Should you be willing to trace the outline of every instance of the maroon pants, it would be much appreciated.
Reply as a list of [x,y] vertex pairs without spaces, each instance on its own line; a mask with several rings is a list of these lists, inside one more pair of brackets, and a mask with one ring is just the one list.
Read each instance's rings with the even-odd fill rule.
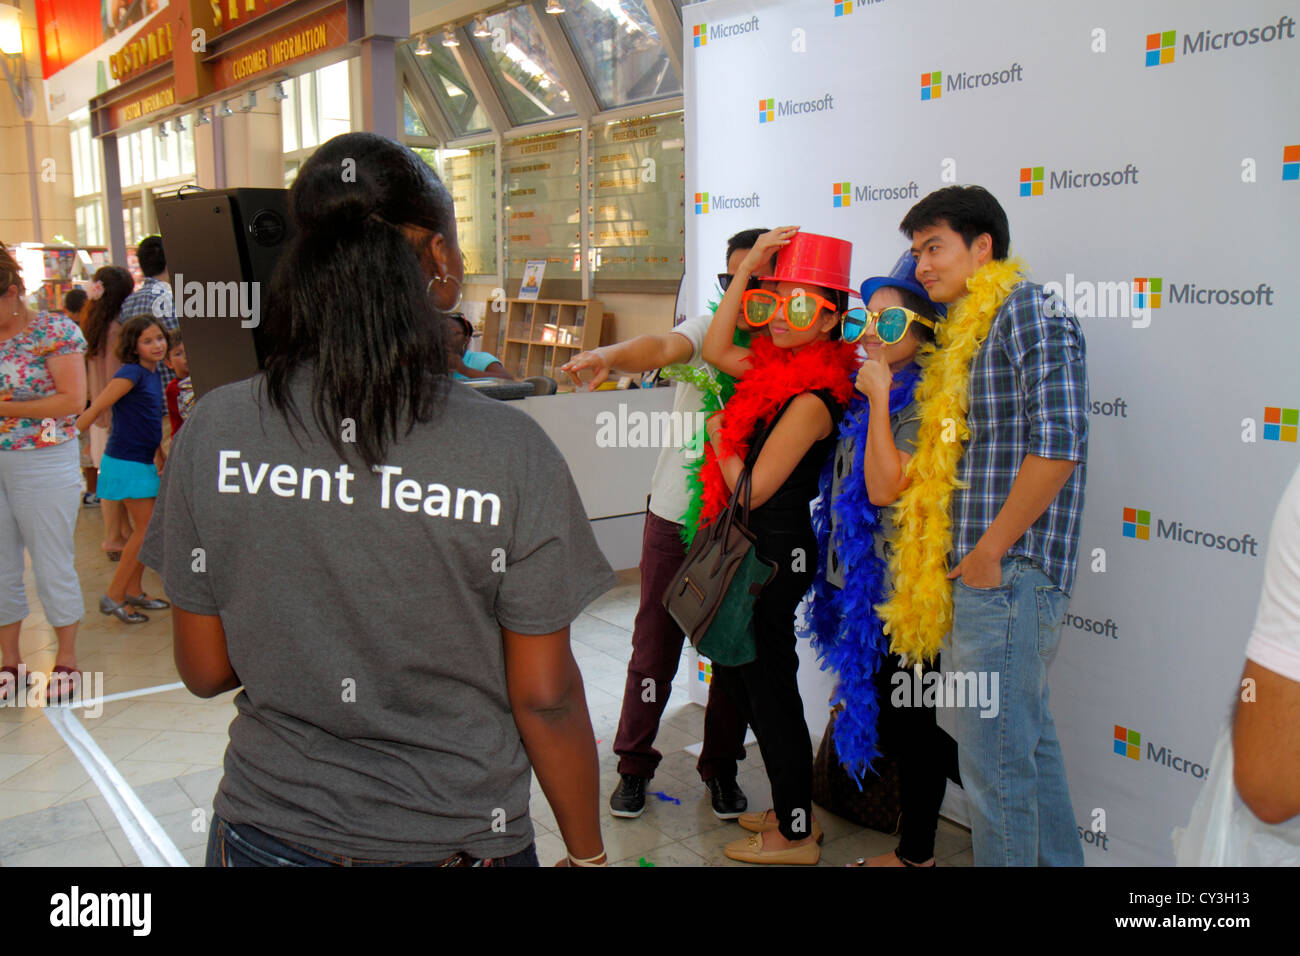
[[[686,556],[678,525],[647,511],[641,561],[641,596],[632,639],[633,646],[614,749],[619,756],[618,772],[652,778],[662,755],[652,746],[677,672],[685,635],[661,604],[663,596]],[[703,780],[736,777],[738,761],[744,758],[745,719],[716,679],[711,683],[706,710],[703,747],[697,768]]]

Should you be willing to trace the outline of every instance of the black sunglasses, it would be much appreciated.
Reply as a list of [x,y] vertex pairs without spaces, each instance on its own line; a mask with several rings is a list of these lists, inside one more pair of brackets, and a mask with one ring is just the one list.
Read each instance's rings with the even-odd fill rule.
[[[722,291],[725,293],[733,277],[730,273],[719,273],[717,276],[717,281]],[[755,289],[760,288],[760,281],[752,275],[747,284],[747,289]]]

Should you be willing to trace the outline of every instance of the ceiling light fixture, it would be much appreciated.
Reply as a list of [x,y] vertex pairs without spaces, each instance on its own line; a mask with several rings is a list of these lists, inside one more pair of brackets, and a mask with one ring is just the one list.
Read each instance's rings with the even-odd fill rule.
[[444,36],[442,42],[442,46],[450,48],[459,46],[459,42],[456,38],[454,33],[451,27],[447,27],[444,32]]
[[481,16],[475,19],[473,25],[473,35],[478,38],[489,38],[493,35],[491,30],[488,27],[485,19]]
[[431,55],[431,50],[428,44],[428,39],[427,34],[421,34],[415,52],[416,55],[421,56],[426,56]]
[[208,108],[202,108],[198,110],[196,121],[196,125],[199,126],[209,125],[211,122],[211,117]]
[[274,101],[281,101],[289,99],[282,81],[277,81],[273,86],[270,95],[270,99]]
[[257,102],[256,91],[250,90],[246,95],[244,102],[240,108],[241,112],[249,112],[255,108]]
[[545,10],[546,14],[559,15],[565,12],[564,6],[557,0],[548,0]]
[[233,116],[233,109],[231,108],[229,100],[223,100],[220,109],[220,116],[224,118]]

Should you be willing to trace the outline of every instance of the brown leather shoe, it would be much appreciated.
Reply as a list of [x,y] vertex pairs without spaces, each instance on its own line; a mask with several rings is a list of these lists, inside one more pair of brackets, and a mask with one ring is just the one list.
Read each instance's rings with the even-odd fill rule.
[[759,832],[725,845],[724,852],[728,858],[742,862],[764,864],[781,864],[814,865],[820,861],[820,848],[816,840],[801,845],[782,849],[764,849],[763,844],[763,837]]
[[[773,812],[769,809],[765,811],[744,813],[736,820],[742,828],[754,833],[761,833],[780,829],[779,825],[773,820],[769,820],[767,815]],[[812,825],[812,832],[818,844],[823,843],[824,833],[814,817]]]

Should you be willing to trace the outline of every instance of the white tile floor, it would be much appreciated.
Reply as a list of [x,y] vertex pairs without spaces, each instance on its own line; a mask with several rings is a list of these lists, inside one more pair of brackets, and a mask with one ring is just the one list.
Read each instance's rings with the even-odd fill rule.
[[[135,866],[141,863],[98,788],[38,708],[0,707],[0,866]],[[73,711],[192,866],[203,864],[206,834],[196,821],[210,815],[233,710],[233,692],[202,701],[182,689],[106,703],[99,717]],[[601,817],[609,861],[620,866],[745,866],[723,856],[723,845],[745,834],[736,824],[716,820],[695,767],[696,759],[681,749],[702,737],[703,709],[687,700],[685,666],[676,678],[656,745],[665,756],[651,785],[645,813],[635,821]],[[639,591],[635,571],[620,576],[623,583],[592,604],[572,625],[572,646],[582,673],[600,759],[602,811],[618,780],[613,749]],[[178,681],[171,653],[169,612],[155,612],[147,625],[127,626],[92,612],[84,621],[77,642],[81,670],[103,672],[105,695]],[[893,849],[897,838],[862,828],[819,809],[816,816],[826,833],[820,866],[835,866]],[[98,551],[102,525],[97,511],[83,511],[77,532],[77,564],[88,606],[93,608],[115,567]],[[24,625],[21,645],[28,668],[45,671],[54,663],[54,634],[41,613],[28,570],[27,580],[32,614]],[[532,808],[538,854],[543,865],[555,864],[565,853],[551,810],[534,779]],[[971,865],[969,831],[941,820],[935,846],[939,865]],[[738,779],[754,810],[770,805],[770,791],[757,746],[751,746]],[[161,593],[156,575],[146,573],[146,590]]]

